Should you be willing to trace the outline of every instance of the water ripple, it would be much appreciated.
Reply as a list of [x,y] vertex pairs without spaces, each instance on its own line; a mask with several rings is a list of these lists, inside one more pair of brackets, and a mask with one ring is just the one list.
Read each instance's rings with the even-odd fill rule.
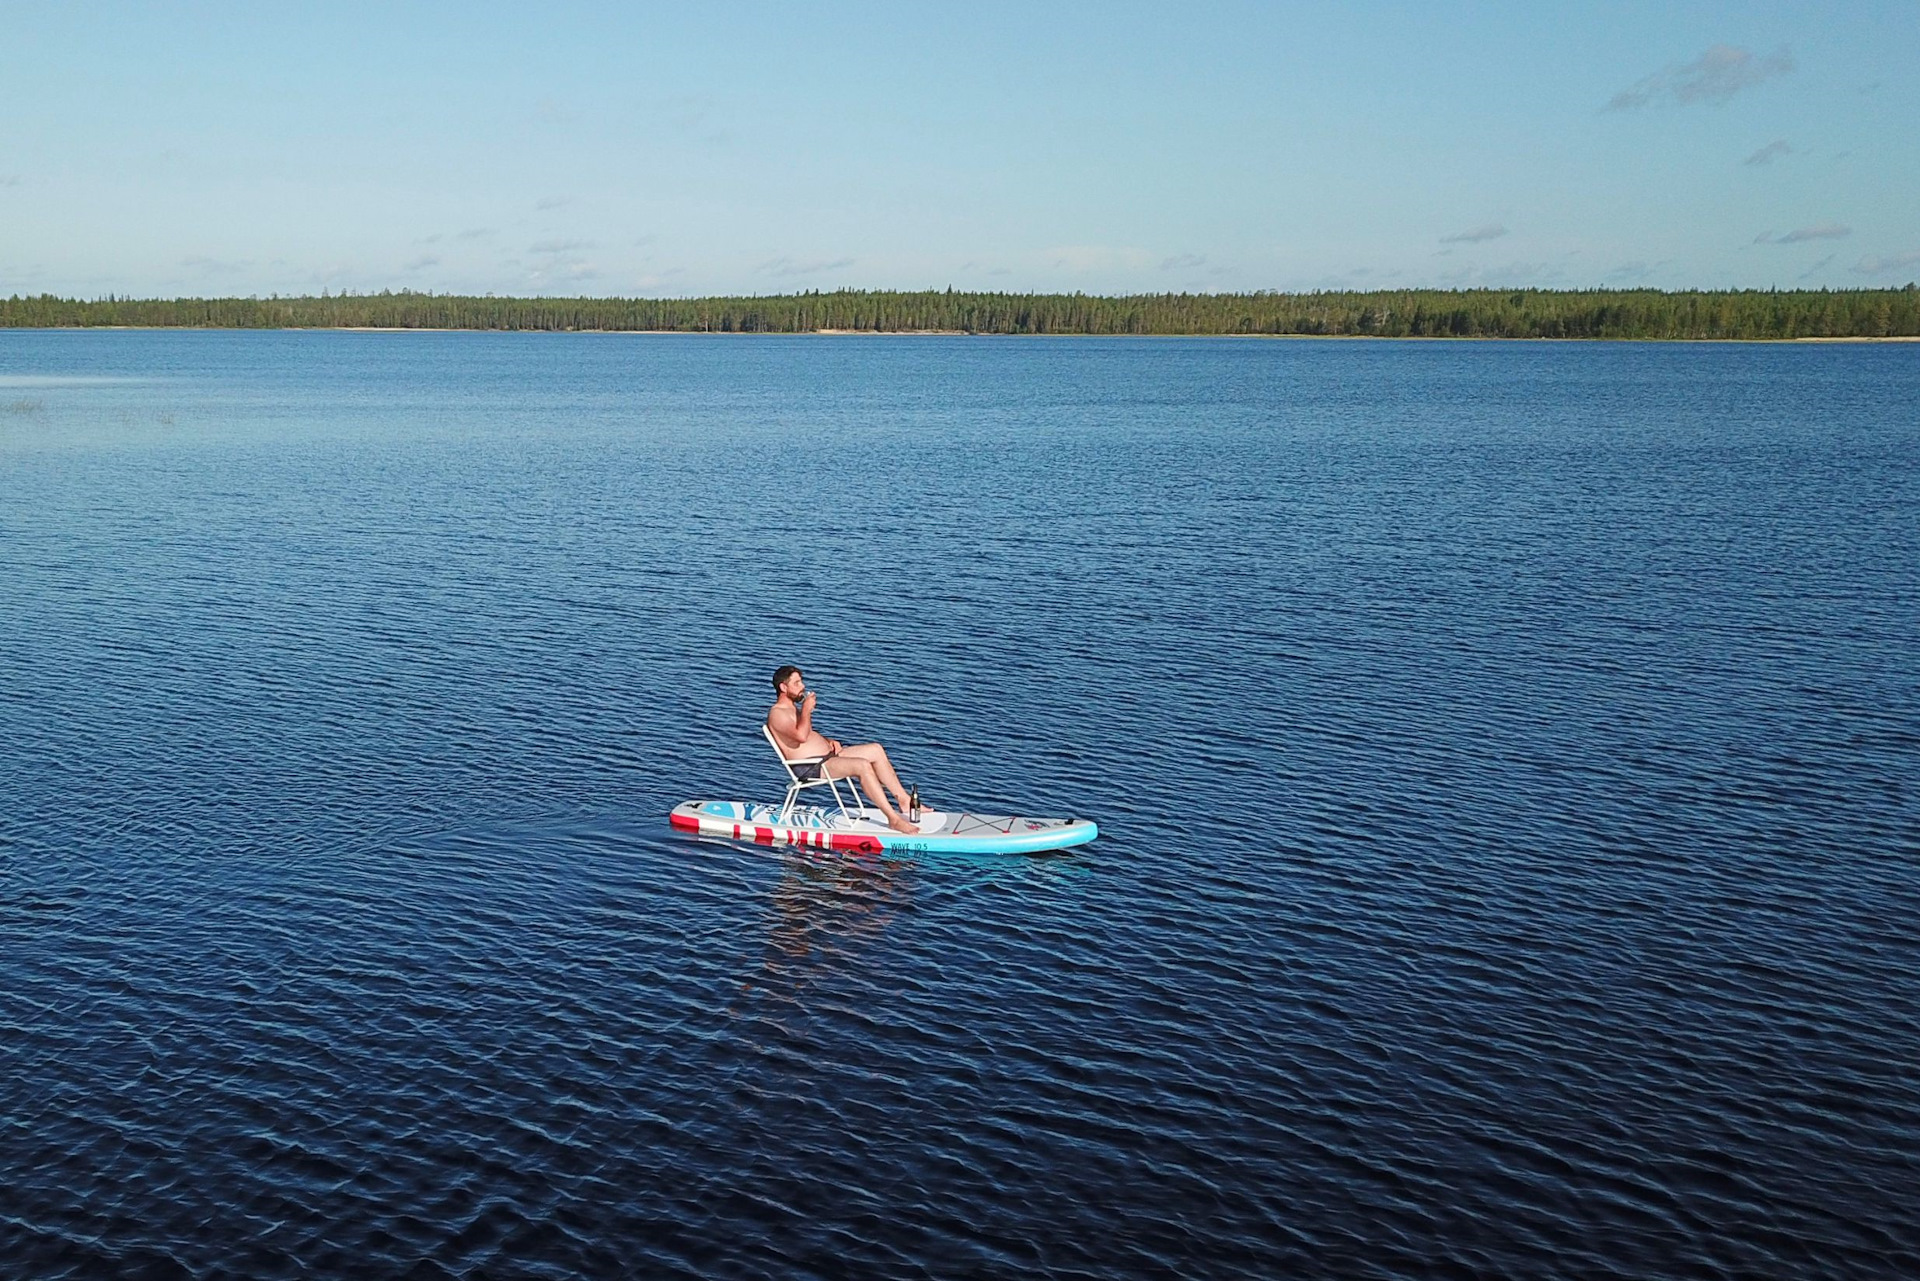
[[[609,339],[549,335],[9,334],[0,382],[33,386],[42,406],[0,435],[0,930],[0,1259],[29,1276],[1908,1275],[1920,1274],[1920,1010],[1919,669],[1917,352],[1885,348]],[[830,728],[880,736],[931,796],[1097,817],[1102,840],[1056,857],[844,859],[677,838],[661,816],[691,792],[764,793],[763,673],[805,662]]]

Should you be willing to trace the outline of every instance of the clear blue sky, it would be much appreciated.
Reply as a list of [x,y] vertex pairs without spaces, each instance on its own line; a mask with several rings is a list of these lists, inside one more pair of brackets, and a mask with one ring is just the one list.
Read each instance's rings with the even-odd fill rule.
[[853,286],[1110,292],[1420,286],[1859,287],[1920,279],[1920,3],[1873,3],[1093,4],[73,4],[0,0],[0,293],[162,296],[395,289],[511,293],[679,295]]

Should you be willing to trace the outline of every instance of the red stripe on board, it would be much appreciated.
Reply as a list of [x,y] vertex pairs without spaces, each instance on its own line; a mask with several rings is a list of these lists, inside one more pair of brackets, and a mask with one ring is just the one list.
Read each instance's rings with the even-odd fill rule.
[[733,839],[748,839],[767,845],[779,843],[872,855],[884,853],[884,843],[871,835],[851,833],[833,833],[812,829],[766,827],[735,822],[731,823],[676,812],[669,814],[670,825],[676,829],[724,837],[730,831]]

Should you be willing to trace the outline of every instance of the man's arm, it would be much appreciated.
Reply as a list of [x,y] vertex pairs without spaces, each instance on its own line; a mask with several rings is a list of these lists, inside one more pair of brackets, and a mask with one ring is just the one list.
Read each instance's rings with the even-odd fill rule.
[[[811,723],[811,714],[815,704],[815,696],[809,691],[798,708],[783,697],[769,712],[767,723],[786,753],[799,752],[813,733]],[[836,740],[829,740],[829,755],[836,754],[842,747]]]
[[[796,741],[803,742],[814,733],[811,724],[811,714],[815,706],[816,700],[815,694],[810,690],[805,693],[803,702],[798,710],[796,718],[796,733],[801,737]],[[829,737],[825,740],[828,745],[827,756],[837,755],[842,749],[842,743]]]
[[811,731],[810,722],[811,698],[803,709],[796,709],[789,699],[782,698],[769,712],[767,723],[785,753],[791,754],[800,750]]

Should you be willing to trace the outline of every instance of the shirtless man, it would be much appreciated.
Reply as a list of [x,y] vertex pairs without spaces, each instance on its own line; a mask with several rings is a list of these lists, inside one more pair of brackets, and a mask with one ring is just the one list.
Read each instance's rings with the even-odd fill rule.
[[[918,834],[919,828],[902,816],[910,801],[882,745],[875,743],[846,746],[817,732],[810,721],[817,699],[806,687],[799,668],[788,665],[780,667],[772,677],[777,696],[766,721],[786,759],[825,757],[821,765],[828,777],[856,779],[866,796],[871,797],[884,814],[891,829],[904,834]],[[894,805],[889,806],[886,791],[893,793]]]

